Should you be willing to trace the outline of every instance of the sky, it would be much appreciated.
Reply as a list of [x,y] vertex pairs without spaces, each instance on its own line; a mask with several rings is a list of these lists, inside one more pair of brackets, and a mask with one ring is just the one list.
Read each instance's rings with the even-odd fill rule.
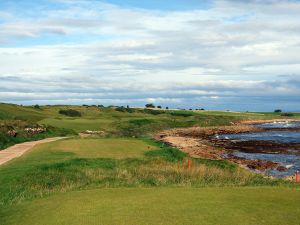
[[202,108],[214,110],[263,111],[272,111],[279,108],[288,111],[300,111],[300,1],[292,0],[175,0],[84,0],[0,0],[0,102],[5,102],[28,105],[39,104],[91,104],[143,106],[147,103],[175,108]]

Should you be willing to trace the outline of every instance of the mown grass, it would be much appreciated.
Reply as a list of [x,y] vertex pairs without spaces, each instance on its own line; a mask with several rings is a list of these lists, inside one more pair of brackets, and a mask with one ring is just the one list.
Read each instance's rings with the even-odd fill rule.
[[[37,198],[55,193],[81,189],[86,189],[96,187],[115,187],[192,187],[221,186],[290,185],[290,183],[279,180],[269,180],[239,168],[235,165],[224,161],[220,161],[196,159],[192,159],[192,169],[187,169],[186,161],[189,157],[180,151],[149,140],[145,141],[130,139],[120,139],[113,138],[109,139],[78,139],[62,140],[37,146],[30,152],[21,158],[16,159],[0,168],[0,205],[4,206],[21,202],[25,200]],[[92,154],[88,149],[94,147]]]
[[136,224],[143,225],[155,225],[159,224],[170,225],[194,224],[209,225],[221,224],[226,225],[292,225],[297,224],[300,219],[300,210],[296,199],[300,199],[300,192],[291,188],[279,188],[253,187],[233,188],[224,187],[222,188],[112,188],[77,191],[55,195],[47,198],[35,200],[12,206],[8,206],[0,211],[1,224],[6,225],[36,225],[40,224],[47,225],[84,225],[107,224],[130,225]]

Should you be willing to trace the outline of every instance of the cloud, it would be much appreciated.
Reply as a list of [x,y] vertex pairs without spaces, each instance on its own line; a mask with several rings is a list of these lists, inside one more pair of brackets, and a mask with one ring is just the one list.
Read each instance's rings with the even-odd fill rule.
[[[42,9],[33,17],[26,8],[20,14],[12,12],[21,10],[0,9],[0,79],[0,99],[4,101],[33,102],[37,101],[52,102],[109,101],[130,102],[143,105],[143,101],[169,102],[175,105],[197,105],[198,99],[213,107],[233,107],[239,110],[238,103],[254,101],[250,109],[256,109],[270,98],[274,98],[274,104],[284,104],[279,100],[285,98],[291,103],[287,106],[300,109],[299,101],[295,96],[299,91],[300,64],[298,60],[300,56],[300,19],[299,15],[300,3],[296,1],[279,1],[271,0],[267,3],[260,1],[215,1],[207,8],[196,8],[192,10],[164,10],[123,7],[98,1],[56,1],[55,7],[39,6],[30,10]],[[292,73],[293,77],[281,76]],[[271,110],[271,104],[265,108]]]

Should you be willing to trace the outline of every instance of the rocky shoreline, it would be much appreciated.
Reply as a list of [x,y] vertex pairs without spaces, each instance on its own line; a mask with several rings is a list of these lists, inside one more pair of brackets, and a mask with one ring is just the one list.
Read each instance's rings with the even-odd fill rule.
[[176,147],[189,154],[190,156],[198,158],[219,159],[225,159],[240,165],[245,168],[251,169],[261,173],[269,169],[274,169],[280,171],[284,171],[288,169],[273,161],[259,160],[255,160],[238,157],[232,154],[235,151],[250,153],[281,154],[289,154],[289,149],[293,149],[296,153],[293,154],[300,154],[300,143],[282,143],[270,141],[250,141],[234,142],[230,140],[223,139],[219,139],[214,135],[231,134],[261,132],[273,130],[299,131],[300,128],[259,128],[252,125],[279,122],[294,122],[294,120],[259,120],[255,121],[245,121],[231,126],[215,127],[197,127],[174,129],[165,131],[156,135],[154,138],[171,146]]

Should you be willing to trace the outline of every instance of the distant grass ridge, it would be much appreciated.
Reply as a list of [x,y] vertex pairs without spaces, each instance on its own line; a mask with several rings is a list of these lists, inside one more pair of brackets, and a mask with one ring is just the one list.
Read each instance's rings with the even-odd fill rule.
[[[97,130],[104,131],[108,136],[129,137],[145,137],[162,130],[179,127],[200,126],[220,126],[227,125],[244,120],[250,120],[280,118],[284,118],[286,114],[271,113],[251,113],[216,111],[200,111],[180,110],[144,109],[125,107],[111,107],[59,105],[49,106],[39,106],[39,108],[32,106],[21,106],[10,104],[0,104],[0,121],[13,120],[20,120],[50,126],[71,129],[80,132],[87,130]],[[78,112],[77,117],[70,115],[62,115],[58,111],[74,112]],[[287,118],[300,119],[300,113],[287,114]]]

